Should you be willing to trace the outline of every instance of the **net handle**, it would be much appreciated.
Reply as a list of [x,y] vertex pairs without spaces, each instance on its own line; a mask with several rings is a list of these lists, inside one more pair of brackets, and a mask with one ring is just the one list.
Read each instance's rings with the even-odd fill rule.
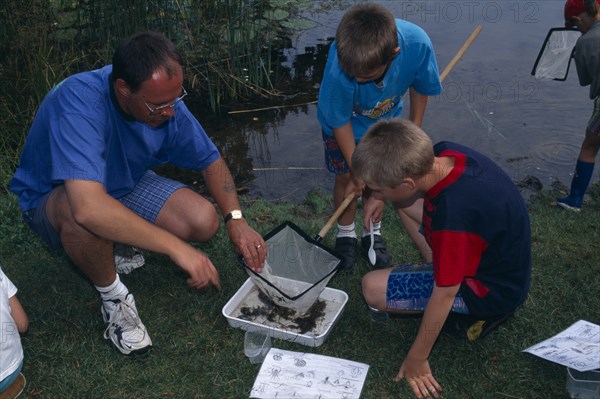
[[440,81],[444,82],[443,81],[452,70],[457,63],[480,33],[482,29],[482,25],[478,25],[467,39],[463,45],[456,54],[440,75]]
[[314,239],[316,242],[320,242],[340,216],[345,210],[355,197],[355,193],[353,192],[347,196],[322,228],[317,234]]

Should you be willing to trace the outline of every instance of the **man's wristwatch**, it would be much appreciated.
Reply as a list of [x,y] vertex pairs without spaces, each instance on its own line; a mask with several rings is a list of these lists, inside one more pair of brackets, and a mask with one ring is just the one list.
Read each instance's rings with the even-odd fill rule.
[[243,218],[242,212],[243,211],[235,209],[237,210],[233,210],[227,214],[224,218],[224,222],[226,223],[233,219],[234,220],[238,220]]

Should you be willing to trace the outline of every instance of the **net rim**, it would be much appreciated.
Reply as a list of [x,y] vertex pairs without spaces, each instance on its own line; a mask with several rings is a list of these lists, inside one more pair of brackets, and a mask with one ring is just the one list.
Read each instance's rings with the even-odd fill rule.
[[[561,31],[572,31],[579,32],[578,28],[557,27],[555,28],[551,28],[548,32],[539,52],[531,72],[531,76],[536,76],[536,71],[539,63],[542,58],[551,36],[554,32]],[[570,67],[571,62],[570,61],[573,57],[575,49],[574,47],[573,49],[565,72],[565,76],[562,78],[554,78],[551,80],[560,81],[564,81],[567,79]]]
[[290,228],[293,230],[305,240],[311,244],[317,246],[328,253],[332,256],[337,259],[338,263],[332,270],[316,282],[311,285],[312,286],[296,296],[290,296],[248,266],[244,258],[240,255],[238,259],[245,269],[274,289],[288,300],[295,301],[317,286],[323,281],[331,276],[340,269],[341,259],[340,255],[326,246],[307,235],[299,226],[289,221],[285,221],[262,237],[265,241],[274,236],[285,228]]

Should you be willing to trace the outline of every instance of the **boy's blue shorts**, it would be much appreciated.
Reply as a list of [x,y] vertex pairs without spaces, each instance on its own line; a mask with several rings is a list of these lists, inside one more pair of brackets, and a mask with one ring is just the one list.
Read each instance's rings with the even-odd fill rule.
[[335,174],[344,174],[349,173],[349,168],[342,154],[340,149],[334,136],[329,136],[322,129],[322,135],[324,147],[325,162],[327,169],[331,172]]
[[[152,171],[147,171],[131,192],[117,199],[125,206],[149,222],[154,223],[158,214],[170,196],[177,190],[187,186],[182,183],[158,175]],[[24,221],[34,232],[38,234],[47,246],[51,249],[56,250],[62,248],[62,244],[58,233],[52,226],[48,220],[46,212],[46,206],[50,193],[48,193],[42,199],[39,206],[23,213]]]
[[[394,266],[388,279],[386,294],[387,308],[390,309],[414,311],[424,311],[431,295],[434,286],[433,269],[432,263],[418,265],[398,265]],[[464,314],[469,314],[469,310],[459,292],[454,301],[452,308],[453,312]]]

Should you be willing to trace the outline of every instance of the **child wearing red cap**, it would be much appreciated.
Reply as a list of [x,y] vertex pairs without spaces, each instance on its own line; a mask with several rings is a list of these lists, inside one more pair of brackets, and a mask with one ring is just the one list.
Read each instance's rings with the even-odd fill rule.
[[579,212],[582,205],[583,197],[591,179],[597,154],[600,148],[600,0],[567,0],[564,10],[565,27],[577,27],[583,35],[577,41],[575,49],[575,61],[580,84],[582,86],[590,85],[589,99],[594,100],[594,111],[587,125],[586,134],[579,153],[574,176],[571,183],[571,190],[569,196],[558,198],[556,204],[567,210]]

